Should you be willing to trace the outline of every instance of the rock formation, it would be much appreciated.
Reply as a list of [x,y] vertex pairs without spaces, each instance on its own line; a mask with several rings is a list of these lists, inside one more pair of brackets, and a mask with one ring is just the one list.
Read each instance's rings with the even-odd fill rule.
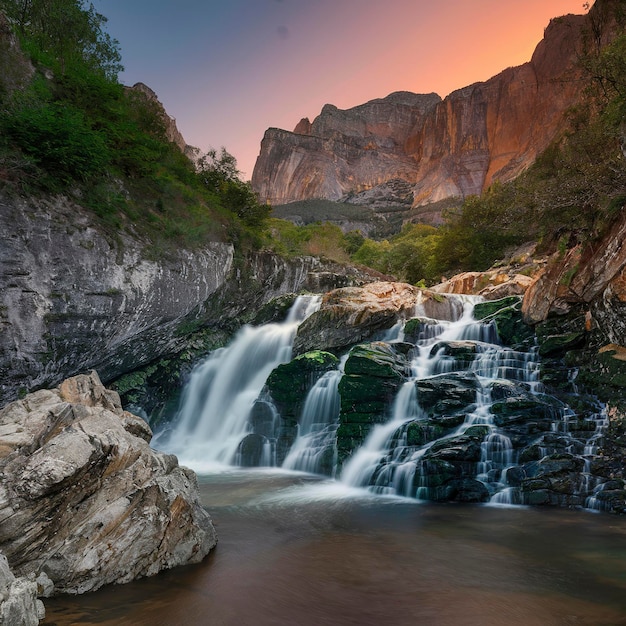
[[181,250],[162,260],[148,260],[147,243],[122,233],[113,236],[106,233],[90,214],[75,203],[61,197],[49,201],[0,199],[0,404],[15,398],[18,392],[57,384],[65,377],[92,367],[102,369],[107,380],[125,371],[130,362],[137,364],[151,360],[173,343],[176,324],[218,289],[225,281],[231,268],[233,251],[231,246],[212,242],[196,252]]
[[233,267],[233,247],[228,243],[210,242],[200,249],[171,251],[156,258],[148,243],[125,232],[107,233],[90,213],[63,196],[47,200],[0,198],[0,406],[30,390],[57,385],[64,378],[92,368],[97,370],[105,383],[158,359],[182,351],[189,331],[208,325],[234,332],[236,318],[246,312],[250,317],[273,297],[302,290],[320,291],[373,280],[366,272],[343,268],[311,257],[287,261],[269,253],[250,254],[243,266]]
[[199,562],[216,545],[216,536],[209,514],[199,505],[195,473],[178,465],[176,457],[150,449],[151,430],[143,420],[123,410],[117,394],[104,388],[95,372],[66,380],[56,390],[40,390],[6,406],[0,413],[0,546],[17,575],[34,577],[45,574],[52,582],[54,592],[81,593],[112,583],[123,583],[183,564]]
[[[580,97],[580,75],[575,65],[589,17],[569,15],[551,21],[530,61],[518,67],[507,69],[486,82],[477,83],[454,92],[442,100],[436,94],[422,95],[400,92],[344,111],[328,104],[313,122],[301,121],[293,132],[272,128],[266,131],[252,178],[252,186],[262,199],[273,204],[283,204],[310,198],[321,198],[367,204],[374,188],[387,185],[392,179],[410,182],[414,207],[448,198],[478,194],[496,180],[510,180],[524,170],[564,127],[563,113]],[[372,196],[379,202],[380,193]]]
[[144,96],[147,100],[155,105],[158,111],[165,130],[166,138],[173,143],[185,154],[192,159],[196,155],[197,149],[188,145],[177,127],[175,119],[169,115],[162,104],[158,99],[157,95],[150,87],[140,82],[132,86],[131,90]]
[[38,598],[38,584],[33,579],[23,578],[16,578],[10,568],[6,557],[0,553],[0,624],[7,626],[37,626],[46,613],[43,604]]
[[454,319],[459,311],[461,303],[405,283],[396,283],[379,281],[359,287],[350,287],[333,290],[324,295],[320,309],[309,317],[299,326],[293,348],[294,354],[302,354],[311,350],[326,350],[337,354],[351,346],[374,337],[384,331],[389,329],[400,320],[405,320],[416,315],[418,311],[428,317],[437,317],[441,319]]

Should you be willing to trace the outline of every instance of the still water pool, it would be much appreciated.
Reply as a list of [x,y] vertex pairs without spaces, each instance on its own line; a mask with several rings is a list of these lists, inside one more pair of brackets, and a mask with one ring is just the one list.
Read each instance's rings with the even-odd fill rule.
[[77,597],[60,597],[47,600],[45,625],[154,626],[283,626],[355,625],[364,626],[477,626],[626,625],[626,519],[581,511],[494,507],[481,505],[429,504],[396,498],[385,499],[305,475],[258,471],[233,471],[200,477],[201,498],[213,516],[220,540],[216,549],[202,564],[166,572],[155,577]]

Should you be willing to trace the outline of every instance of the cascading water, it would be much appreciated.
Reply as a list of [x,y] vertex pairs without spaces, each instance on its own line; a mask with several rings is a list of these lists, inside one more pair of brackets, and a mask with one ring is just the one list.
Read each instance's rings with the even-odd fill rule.
[[424,455],[437,441],[432,442],[416,450],[406,445],[406,431],[409,424],[426,417],[416,394],[416,381],[458,370],[460,361],[446,354],[446,347],[461,341],[477,353],[468,370],[475,373],[478,382],[473,410],[466,415],[462,424],[447,437],[451,439],[461,437],[471,428],[483,426],[486,432],[481,447],[476,478],[487,485],[491,492],[500,491],[502,474],[513,462],[512,446],[508,438],[496,431],[490,411],[491,401],[491,382],[497,379],[510,377],[532,384],[537,381],[536,362],[527,355],[496,346],[497,334],[493,325],[477,322],[473,318],[473,300],[466,299],[462,314],[457,321],[446,323],[436,321],[425,323],[415,348],[415,355],[411,362],[412,378],[402,386],[394,404],[390,421],[375,428],[361,449],[355,453],[343,470],[340,480],[352,486],[365,486],[377,492],[432,499],[435,495],[428,485],[429,464],[423,460]]
[[[217,351],[194,371],[186,390],[176,427],[162,447],[177,454],[183,462],[200,471],[213,465],[280,466],[284,469],[327,475],[350,487],[366,488],[372,492],[427,500],[488,501],[495,504],[558,503],[605,509],[611,484],[593,475],[591,466],[606,426],[606,415],[577,415],[563,403],[545,394],[539,379],[538,351],[532,347],[517,350],[501,345],[494,321],[476,321],[473,315],[477,297],[447,296],[441,307],[451,320],[429,319],[418,301],[411,329],[400,321],[373,343],[354,347],[335,369],[288,370],[305,371],[296,386],[305,390],[306,398],[293,401],[290,374],[277,376],[288,389],[289,405],[274,402],[268,376],[277,366],[290,360],[292,341],[299,323],[320,306],[315,298],[299,299],[285,323],[243,328],[229,347]],[[392,396],[385,376],[396,376]],[[371,388],[358,387],[360,379],[371,380]],[[371,368],[392,368],[385,373],[373,374]],[[301,405],[303,409],[294,415],[290,408]],[[571,496],[561,497],[562,489],[568,489]],[[280,415],[279,404],[288,414]]]
[[[333,468],[330,473],[334,474],[336,463],[334,445],[340,410],[340,399],[338,391],[339,382],[343,373],[343,366],[344,360],[338,369],[327,372],[316,382],[307,395],[299,422],[298,435],[282,465],[282,468],[312,473],[324,473],[325,465]],[[330,464],[327,456],[331,455]]]
[[184,392],[174,430],[157,439],[158,444],[176,455],[187,465],[198,470],[215,465],[234,463],[239,445],[249,431],[249,418],[250,412],[261,391],[270,372],[279,364],[290,360],[293,340],[298,325],[319,307],[320,296],[300,296],[296,300],[284,322],[267,324],[258,327],[244,326],[229,346],[216,351],[203,363],[196,367]]

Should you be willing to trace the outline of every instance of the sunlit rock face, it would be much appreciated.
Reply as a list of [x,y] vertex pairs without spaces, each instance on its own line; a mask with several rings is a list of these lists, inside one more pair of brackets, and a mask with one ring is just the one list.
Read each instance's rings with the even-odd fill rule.
[[394,178],[415,182],[415,162],[406,149],[406,141],[415,131],[423,126],[427,117],[442,100],[436,94],[420,95],[404,92],[399,92],[347,110],[341,110],[331,104],[325,105],[320,115],[309,125],[303,119],[292,133],[278,129],[270,129],[266,132],[252,178],[252,185],[262,199],[276,205],[308,198],[324,198],[336,200],[351,192],[358,192],[369,189]]
[[151,430],[142,419],[122,410],[118,394],[103,387],[96,372],[65,380],[57,389],[38,391],[4,407],[0,413],[0,547],[17,575],[35,578],[44,575],[55,592],[80,593],[96,589],[105,584],[126,582],[183,564],[199,562],[216,545],[216,536],[210,516],[199,503],[196,477],[192,471],[179,466],[175,456],[154,451],[150,448]]
[[344,111],[328,104],[313,122],[303,119],[293,132],[276,129],[266,131],[252,178],[253,187],[263,200],[276,205],[312,198],[344,199],[397,178],[412,184],[413,204],[417,206],[447,198],[478,194],[495,180],[510,180],[523,171],[563,128],[563,112],[578,100],[580,91],[575,64],[587,16],[569,16],[552,20],[529,63],[506,70],[489,80],[455,91],[443,100],[435,94],[421,95],[399,92]]

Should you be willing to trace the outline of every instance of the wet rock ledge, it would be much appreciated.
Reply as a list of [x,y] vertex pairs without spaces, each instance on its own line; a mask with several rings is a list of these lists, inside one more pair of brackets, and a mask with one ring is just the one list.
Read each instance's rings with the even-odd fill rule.
[[104,388],[95,372],[65,380],[57,389],[37,391],[0,409],[0,551],[5,555],[15,575],[37,581],[48,596],[54,593],[83,593],[111,583],[123,583],[180,565],[200,562],[216,544],[216,535],[210,516],[199,503],[196,476],[192,471],[178,465],[176,457],[154,451],[148,446],[153,433],[144,421],[121,408],[118,394]]

